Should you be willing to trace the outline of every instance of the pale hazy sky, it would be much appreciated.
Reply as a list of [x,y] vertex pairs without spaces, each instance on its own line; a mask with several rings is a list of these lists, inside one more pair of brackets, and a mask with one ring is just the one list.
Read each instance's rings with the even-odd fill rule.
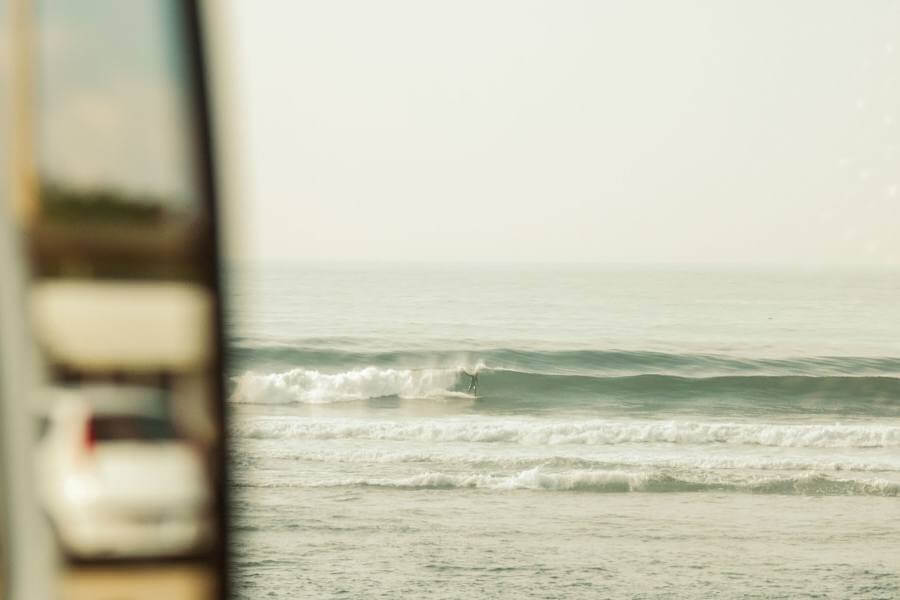
[[238,151],[243,176],[241,221],[245,243],[231,253],[253,258],[488,261],[733,262],[900,264],[900,1],[637,1],[420,0],[233,2],[225,4],[233,38],[236,130],[245,134]]

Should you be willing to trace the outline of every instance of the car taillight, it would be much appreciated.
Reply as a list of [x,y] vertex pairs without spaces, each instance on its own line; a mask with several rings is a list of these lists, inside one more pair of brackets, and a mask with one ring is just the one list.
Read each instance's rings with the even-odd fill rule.
[[93,420],[88,420],[85,429],[85,436],[84,440],[85,444],[85,448],[88,450],[92,450],[95,445],[96,441],[96,434],[94,426]]

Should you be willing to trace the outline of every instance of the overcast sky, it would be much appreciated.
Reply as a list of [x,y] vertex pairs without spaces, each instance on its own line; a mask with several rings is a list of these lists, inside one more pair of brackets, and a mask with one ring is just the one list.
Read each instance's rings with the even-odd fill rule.
[[237,1],[230,4],[244,167],[245,225],[251,226],[240,254],[259,258],[495,261],[499,260],[705,262],[900,263],[900,2],[770,1],[649,2],[457,0],[449,3],[412,0],[260,3]]

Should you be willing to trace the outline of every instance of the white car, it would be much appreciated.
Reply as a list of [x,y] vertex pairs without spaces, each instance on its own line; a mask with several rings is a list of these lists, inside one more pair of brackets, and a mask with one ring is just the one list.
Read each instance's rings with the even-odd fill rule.
[[76,559],[135,558],[197,554],[208,548],[212,533],[210,480],[201,451],[180,436],[165,409],[164,394],[153,388],[133,386],[83,386],[62,391],[49,418],[37,455],[37,472],[39,493],[65,554]]

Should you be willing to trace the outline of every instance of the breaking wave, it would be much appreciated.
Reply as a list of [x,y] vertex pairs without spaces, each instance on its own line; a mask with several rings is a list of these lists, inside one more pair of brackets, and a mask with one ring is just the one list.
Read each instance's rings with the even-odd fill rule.
[[460,394],[449,389],[458,381],[459,373],[456,369],[439,369],[419,370],[367,367],[334,374],[329,374],[307,369],[294,369],[283,373],[269,374],[247,373],[235,379],[236,387],[231,399],[238,402],[261,403],[303,403],[314,404],[368,399],[393,396],[408,398],[425,398]]
[[605,409],[616,407],[625,410],[651,412],[662,409],[691,410],[695,406],[705,411],[714,405],[718,410],[751,413],[797,413],[868,414],[874,416],[900,416],[900,379],[894,377],[769,375],[736,375],[709,377],[689,377],[653,374],[622,376],[555,375],[476,366],[413,369],[370,366],[332,373],[302,367],[275,373],[247,372],[233,379],[232,401],[262,404],[302,404],[341,402],[385,397],[426,398],[465,396],[469,380],[464,371],[478,370],[480,409],[544,412],[565,405]]

